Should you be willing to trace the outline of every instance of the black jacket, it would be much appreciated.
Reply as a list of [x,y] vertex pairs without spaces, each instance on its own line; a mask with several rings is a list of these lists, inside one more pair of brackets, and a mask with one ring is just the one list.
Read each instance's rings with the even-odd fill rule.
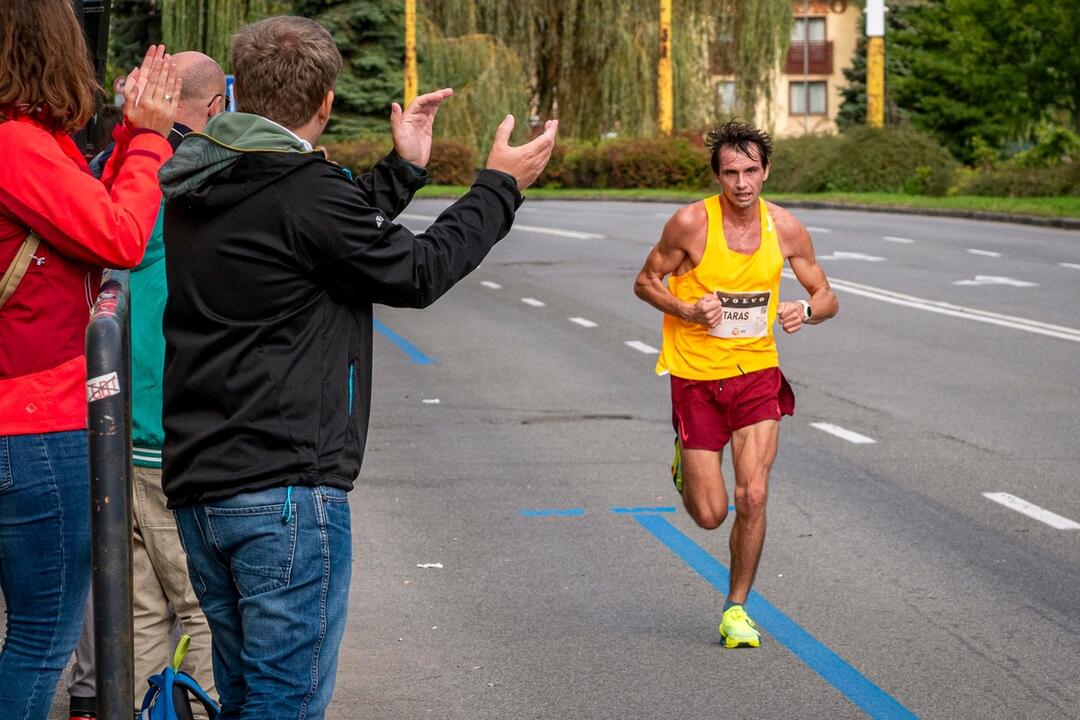
[[[220,170],[203,158],[199,178],[191,166],[162,170],[162,186],[167,198],[164,229],[169,295],[164,318],[165,339],[163,486],[171,507],[282,485],[327,485],[351,490],[362,462],[370,409],[372,360],[372,303],[425,308],[471,271],[510,228],[521,197],[510,175],[484,170],[468,193],[446,210],[426,232],[416,235],[391,221],[426,181],[425,171],[391,154],[355,183],[319,153],[254,148],[243,152]],[[223,150],[215,139],[196,133],[197,143],[208,144],[219,161]],[[239,140],[230,137],[227,147],[236,151]],[[185,164],[183,144],[176,163]]]

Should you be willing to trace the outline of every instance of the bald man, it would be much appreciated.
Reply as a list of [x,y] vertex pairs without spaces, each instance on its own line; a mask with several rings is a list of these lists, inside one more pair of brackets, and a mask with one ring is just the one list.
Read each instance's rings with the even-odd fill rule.
[[[135,690],[134,705],[137,709],[147,688],[146,679],[170,664],[179,634],[191,635],[191,645],[182,668],[206,690],[215,697],[212,669],[210,629],[194,595],[174,519],[161,488],[161,453],[163,434],[161,419],[164,340],[161,327],[166,295],[165,265],[161,218],[160,214],[142,262],[130,275],[132,352],[133,508],[133,607]],[[181,95],[169,140],[175,150],[186,133],[202,130],[209,118],[227,109],[225,74],[217,63],[202,53],[190,51],[172,55],[178,74],[183,80]],[[96,717],[92,609],[88,607],[83,635],[76,650],[69,692],[71,697],[69,720]],[[91,170],[103,167],[112,146],[92,161]],[[202,708],[195,707],[195,718],[206,718]]]

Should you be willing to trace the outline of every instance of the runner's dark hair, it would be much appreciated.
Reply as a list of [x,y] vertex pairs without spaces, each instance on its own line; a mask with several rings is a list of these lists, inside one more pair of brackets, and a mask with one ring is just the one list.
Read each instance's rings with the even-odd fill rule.
[[[731,147],[742,153],[760,160],[763,169],[767,168],[772,150],[772,140],[770,134],[741,121],[733,120],[709,131],[706,137],[706,145],[711,151],[711,166],[715,175],[720,173],[720,152],[723,147]],[[751,150],[751,144],[757,147]]]

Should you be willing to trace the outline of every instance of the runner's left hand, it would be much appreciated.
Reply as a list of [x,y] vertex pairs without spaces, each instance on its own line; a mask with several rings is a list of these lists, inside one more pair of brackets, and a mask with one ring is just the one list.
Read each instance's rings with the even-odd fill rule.
[[446,88],[418,96],[404,111],[397,102],[392,104],[390,122],[394,148],[398,155],[407,161],[425,168],[430,158],[432,139],[432,129],[435,116],[442,102],[453,94],[452,88]]
[[797,302],[779,302],[777,308],[777,321],[786,333],[796,333],[803,325],[803,319],[804,313],[803,306]]

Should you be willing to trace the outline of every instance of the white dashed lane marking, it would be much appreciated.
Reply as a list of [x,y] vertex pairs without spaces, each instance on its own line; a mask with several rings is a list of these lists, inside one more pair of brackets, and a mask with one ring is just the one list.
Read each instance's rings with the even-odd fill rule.
[[883,236],[882,239],[889,242],[900,244],[913,244],[915,241],[911,239],[902,237],[892,236]]
[[521,298],[521,302],[528,305],[535,307],[543,307],[547,304],[542,301],[535,298],[529,297]]
[[[601,234],[536,226],[518,224],[514,224],[511,229],[521,231],[544,234],[577,239],[603,239],[607,236]],[[403,213],[397,218],[409,220],[413,220],[430,223],[435,221],[437,217],[407,213]]]
[[814,232],[822,234],[827,234],[832,233],[832,229],[820,227],[810,226],[806,226],[806,229],[811,232]]
[[500,284],[492,281],[481,281],[481,285],[488,288],[493,289],[501,289],[502,287]]
[[995,258],[999,258],[1002,257],[1002,254],[998,252],[970,248],[966,250],[967,253],[979,256]]
[[1066,268],[1080,270],[1080,264],[1075,263],[1061,262],[1059,265]]
[[582,317],[570,317],[569,320],[574,323],[586,328],[590,328],[597,327],[597,323]]
[[965,286],[998,285],[1004,285],[1014,287],[1036,287],[1038,283],[999,276],[994,276],[976,275],[974,279],[966,279],[952,282],[954,285]]
[[659,350],[645,343],[636,340],[634,341],[625,341],[625,344],[629,347],[645,354],[658,354]]
[[1067,530],[1075,530],[1080,529],[1080,524],[1074,521],[1040,507],[1020,498],[1004,492],[996,492],[992,493],[981,493],[987,498],[1004,506],[1040,521],[1056,529]]
[[861,434],[830,423],[818,422],[820,423],[811,423],[811,426],[815,428],[855,444],[875,444],[875,440]]

